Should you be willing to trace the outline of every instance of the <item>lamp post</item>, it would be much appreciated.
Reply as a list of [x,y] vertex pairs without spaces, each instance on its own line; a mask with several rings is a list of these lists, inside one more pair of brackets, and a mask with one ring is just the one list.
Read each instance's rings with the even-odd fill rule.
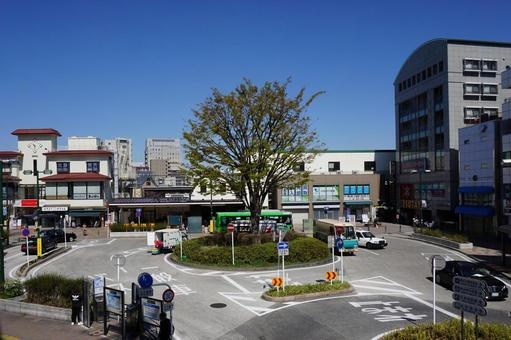
[[424,168],[420,170],[414,169],[410,170],[410,173],[419,174],[419,179],[420,195],[419,193],[420,205],[419,215],[420,221],[419,219],[419,224],[421,227],[424,223],[423,218],[423,206],[422,208],[423,197],[422,192],[423,194],[423,189],[422,174],[425,173],[429,173],[432,171],[429,169],[424,169]]

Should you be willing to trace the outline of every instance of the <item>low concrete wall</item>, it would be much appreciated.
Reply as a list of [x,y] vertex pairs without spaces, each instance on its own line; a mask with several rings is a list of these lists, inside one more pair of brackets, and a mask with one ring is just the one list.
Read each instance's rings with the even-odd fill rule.
[[46,318],[51,319],[69,321],[71,320],[71,309],[62,308],[50,306],[28,303],[12,300],[0,299],[0,311],[16,313]]
[[146,238],[147,232],[110,232],[110,238]]
[[443,246],[456,249],[472,249],[474,244],[470,243],[460,243],[446,239],[415,233],[414,233],[409,236],[412,238]]

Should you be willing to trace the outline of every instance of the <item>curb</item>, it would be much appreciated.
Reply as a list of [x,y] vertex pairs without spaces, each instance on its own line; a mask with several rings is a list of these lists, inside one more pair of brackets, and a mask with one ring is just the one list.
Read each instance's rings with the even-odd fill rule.
[[335,291],[330,291],[310,293],[296,295],[281,297],[273,297],[266,294],[266,292],[261,295],[261,299],[272,302],[283,302],[300,301],[304,301],[311,300],[324,297],[341,296],[348,295],[356,291],[351,285],[349,288],[341,290]]
[[0,311],[15,313],[40,317],[57,320],[62,320],[66,321],[71,320],[71,309],[30,303],[23,302],[10,299],[0,299]]
[[53,258],[66,252],[72,248],[57,248],[57,249],[50,252],[46,255],[37,260],[37,258],[29,261],[29,266],[27,269],[27,264],[25,263],[17,269],[16,274],[14,274],[18,277],[22,277],[22,278],[26,277],[30,270],[44,263]]
[[[261,267],[218,267],[199,264],[194,263],[182,262],[175,261],[172,257],[173,252],[170,254],[166,255],[172,263],[186,267],[198,269],[218,270],[225,271],[260,271],[277,270],[277,265],[273,266]],[[327,264],[332,262],[330,256],[324,260],[313,262],[303,263],[286,265],[286,269],[301,268],[305,268],[310,267]]]

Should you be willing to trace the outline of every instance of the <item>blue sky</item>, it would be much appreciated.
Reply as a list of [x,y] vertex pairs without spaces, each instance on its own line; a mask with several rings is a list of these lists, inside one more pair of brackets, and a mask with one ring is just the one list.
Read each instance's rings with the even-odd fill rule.
[[213,87],[229,92],[246,76],[257,83],[293,78],[292,92],[304,86],[309,94],[322,90],[327,92],[313,104],[309,113],[322,141],[331,149],[356,149],[395,148],[393,82],[400,66],[414,49],[423,42],[438,37],[511,41],[511,29],[508,24],[511,12],[511,1],[267,1],[142,1],[84,0],[42,1],[0,0],[0,150],[16,149],[16,138],[9,133],[16,128],[49,127],[58,129],[63,135],[59,143],[65,146],[67,135],[133,138],[135,160],[143,160],[144,139],[150,137],[180,137],[192,110],[211,93]]

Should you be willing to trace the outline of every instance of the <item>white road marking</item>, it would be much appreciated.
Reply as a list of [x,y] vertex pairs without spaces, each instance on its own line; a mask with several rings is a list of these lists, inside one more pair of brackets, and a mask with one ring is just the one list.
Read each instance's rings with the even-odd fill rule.
[[8,257],[4,258],[5,261],[9,260],[16,257],[21,256],[21,255],[26,256],[26,255],[20,252],[21,253],[18,253],[15,255]]
[[142,270],[157,269],[160,267],[156,266],[152,266],[150,267],[145,267],[139,268]]
[[251,297],[245,296],[236,296],[236,298],[234,299],[239,300],[251,301],[255,301],[257,300]]
[[381,255],[377,253],[363,248],[359,248],[359,250],[371,253],[372,254],[378,256],[379,256]]
[[129,273],[128,272],[125,268],[121,267],[119,269],[125,273]]
[[460,257],[465,260],[469,262],[474,262],[474,260],[459,252],[438,246],[433,244],[427,243],[412,239],[390,236],[389,234],[388,238],[398,239],[415,242],[418,243],[443,250]]
[[411,292],[406,290],[402,290],[386,288],[371,286],[362,285],[356,284],[352,284],[353,287],[359,288],[363,288],[377,290],[381,290],[387,292],[391,292],[407,294],[421,294],[423,293],[417,292]]
[[223,273],[222,271],[210,271],[212,272],[203,273],[202,276],[210,276],[217,275]]
[[12,268],[9,272],[9,277],[13,279],[17,279],[18,277],[14,275],[15,271],[24,264],[26,263],[22,263]]
[[250,293],[250,291],[245,288],[235,281],[226,275],[222,275],[221,277],[223,278],[241,291],[245,293]]
[[[421,303],[431,308],[433,308],[433,306],[432,304],[428,302],[423,300],[416,296],[411,294],[403,294],[409,298]],[[437,305],[436,308],[436,310],[441,312],[453,318],[460,319],[460,318],[461,317],[456,314],[450,312],[442,308]]]

